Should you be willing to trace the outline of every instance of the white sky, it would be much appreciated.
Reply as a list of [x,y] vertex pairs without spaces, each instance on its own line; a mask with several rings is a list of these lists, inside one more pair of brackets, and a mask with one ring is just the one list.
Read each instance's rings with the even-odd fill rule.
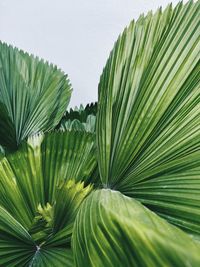
[[[45,59],[57,65],[65,71],[69,76],[73,87],[73,91],[70,106],[78,105],[81,103],[86,104],[97,100],[97,90],[100,75],[113,45],[119,34],[132,19],[137,19],[141,13],[146,13],[150,10],[155,10],[160,6],[166,7],[170,0],[70,0],[0,0],[0,39],[6,42]],[[171,1],[175,5],[178,1]]]

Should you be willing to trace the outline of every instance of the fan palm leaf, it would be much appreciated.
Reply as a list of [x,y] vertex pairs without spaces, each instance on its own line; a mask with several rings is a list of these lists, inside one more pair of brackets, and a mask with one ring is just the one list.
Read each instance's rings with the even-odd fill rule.
[[[0,265],[7,266],[40,266],[73,266],[73,258],[70,244],[73,226],[74,221],[80,205],[85,197],[89,194],[92,188],[89,184],[86,188],[80,177],[87,179],[94,170],[96,165],[94,141],[93,135],[85,132],[58,132],[45,134],[38,134],[31,137],[18,150],[18,151],[3,158],[0,163],[0,207],[1,211],[0,230]],[[13,223],[9,226],[10,220]],[[85,153],[83,157],[82,149]],[[13,239],[15,242],[13,246]]]
[[[149,13],[132,22],[117,39],[100,79],[98,95],[98,104],[90,105],[65,112],[71,90],[69,83],[64,74],[55,67],[0,42],[0,144],[3,148],[0,155],[0,266],[57,266],[95,267],[138,266],[145,267],[160,266],[200,267],[200,261],[200,77],[199,65],[200,53],[199,23],[200,1],[190,1],[185,4],[181,2],[174,8],[170,4],[163,12],[160,8],[155,14]],[[18,147],[16,153],[4,153],[4,149],[10,152]],[[37,133],[41,130],[45,132],[54,129],[51,133]]]
[[71,93],[71,86],[67,77],[64,73],[55,66],[21,51],[17,49],[0,42],[0,115],[0,144],[7,148],[9,150],[15,150],[22,141],[30,135],[36,132],[51,130],[57,125],[66,109],[70,99]]
[[200,235],[200,200],[199,196],[200,184],[200,174],[199,170],[200,162],[200,84],[199,60],[200,56],[199,27],[199,0],[195,3],[190,1],[186,4],[179,3],[173,10],[171,4],[162,12],[160,8],[154,15],[150,12],[146,17],[142,16],[136,22],[132,22],[119,38],[115,45],[102,74],[99,86],[99,110],[97,116],[97,143],[100,171],[102,183],[107,187],[112,188],[132,197],[140,199],[150,207],[171,222],[194,234]]
[[[194,2],[190,1],[184,5],[180,2],[174,9],[170,4],[163,12],[160,8],[155,14],[149,13],[146,17],[142,16],[136,22],[132,22],[119,37],[111,53],[100,79],[96,132],[99,170],[102,183],[104,188],[93,193],[85,200],[78,213],[73,232],[73,245],[76,267],[89,266],[131,266],[191,266],[198,267],[200,263],[199,253],[200,221],[200,114],[200,88],[199,69],[200,49],[199,32],[200,28],[199,19],[200,1]],[[136,199],[143,203],[147,208],[135,200]]]
[[77,107],[76,106],[73,110],[72,108],[64,114],[64,115],[61,121],[57,127],[56,126],[57,129],[66,130],[73,130],[71,129],[83,131],[84,130],[87,132],[95,132],[96,123],[97,103],[93,103],[86,105],[85,109],[81,104],[79,108]]
[[175,227],[171,225],[149,210],[132,198],[127,197],[119,192],[108,189],[102,189],[90,194],[90,196],[86,199],[82,205],[75,222],[75,228],[73,236],[73,249],[75,256],[75,262],[76,266],[100,267],[103,266],[127,266],[136,267],[140,266],[144,267],[159,266],[176,266],[184,267],[189,266],[198,267],[200,260],[200,243],[195,243],[191,237]]

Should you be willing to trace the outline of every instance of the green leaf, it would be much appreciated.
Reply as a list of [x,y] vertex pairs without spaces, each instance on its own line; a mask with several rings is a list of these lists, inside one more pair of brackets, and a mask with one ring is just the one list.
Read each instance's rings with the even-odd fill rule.
[[167,174],[160,176],[153,177],[135,185],[134,188],[127,189],[126,194],[131,196],[137,199],[159,215],[166,219],[170,222],[178,226],[190,234],[195,238],[200,240],[200,172],[200,167],[188,170],[181,173]]
[[[200,169],[196,169],[200,164],[200,71],[199,66],[200,52],[199,32],[200,28],[199,21],[199,15],[200,1],[194,2],[190,1],[184,5],[180,3],[173,9],[170,4],[162,13],[161,8],[153,15],[150,11],[146,17],[142,16],[137,21],[130,24],[118,39],[111,53],[100,80],[97,120],[97,144],[99,167],[102,182],[104,186],[120,191],[129,196],[137,198],[170,221],[193,234],[199,234],[200,217],[199,213],[200,199],[199,201]],[[185,189],[185,181],[189,187]],[[172,188],[169,193],[168,184]],[[184,177],[189,173],[188,179]],[[193,169],[195,169],[195,175],[193,175]]]
[[0,161],[0,204],[4,207],[25,227],[30,228],[38,208],[39,203],[43,208],[48,202],[51,206],[55,200],[56,187],[59,186],[60,182],[68,180],[83,181],[88,184],[96,166],[94,139],[94,135],[84,132],[59,132],[35,135],[29,138],[28,143],[24,143],[22,147],[15,153],[8,156]]
[[53,229],[54,209],[54,207],[48,203],[43,207],[40,203],[38,206],[38,208],[35,214],[35,216],[32,222],[32,224],[30,228],[29,227],[29,232],[35,242],[40,245],[43,244],[44,240],[48,239],[48,236],[52,234]]
[[121,266],[132,267],[145,266],[143,267],[160,266],[178,266],[183,267],[189,266],[198,267],[200,263],[200,243],[196,242],[181,230],[171,225],[133,199],[125,196],[119,192],[108,189],[102,189],[92,193],[83,203],[76,218],[73,233],[73,247],[75,262],[75,266],[100,267],[104,266],[109,267]]
[[72,131],[59,132],[48,134],[44,140],[41,147],[42,151],[44,179],[46,179],[50,186],[45,190],[46,194],[54,195],[54,179],[67,180],[83,181],[88,184],[88,183],[92,182],[92,173],[96,167],[97,163],[96,156],[96,151],[95,138],[94,134],[80,131],[76,131],[72,130]]
[[15,128],[13,123],[12,122],[10,117],[9,116],[6,108],[5,105],[0,102],[0,136],[1,140],[0,141],[1,145],[5,147],[9,147],[10,150],[16,150],[17,148],[16,139]]
[[[40,131],[45,131],[53,129],[57,125],[66,109],[70,99],[71,91],[71,86],[67,77],[64,73],[55,66],[44,61],[27,54],[22,51],[0,42],[0,109],[1,113],[0,118],[0,144],[4,146],[9,150],[15,150],[20,143],[31,134]],[[4,137],[6,133],[7,138]]]
[[[32,223],[33,217],[38,204],[36,200],[40,192],[41,195],[41,188],[38,183],[38,191],[36,195],[34,195],[36,189],[34,185],[35,179],[38,179],[39,182],[41,177],[37,176],[38,172],[35,172],[35,176],[32,177],[32,174],[30,170],[30,166],[24,165],[24,169],[21,169],[21,172],[17,177],[11,167],[7,159],[5,158],[0,161],[0,206],[4,207],[15,219],[27,229],[29,228]],[[20,170],[18,169],[16,171],[20,172]],[[29,179],[27,176],[29,173]]]
[[77,107],[66,112],[58,126],[56,127],[57,129],[66,130],[76,130],[90,132],[95,132],[96,120],[97,107],[97,103],[93,103],[89,104],[84,108],[81,104],[79,108]]
[[97,110],[97,102],[89,104],[87,104],[84,108],[83,105],[80,105],[80,107],[75,107],[74,109],[70,108],[70,110],[65,112],[64,116],[63,116],[61,121],[57,128],[59,128],[63,122],[64,123],[66,121],[71,120],[71,121],[75,120],[79,120],[81,122],[86,122],[87,118],[89,115],[93,115],[96,116]]
[[[3,214],[0,218],[0,265],[7,266],[39,266],[43,267],[48,266],[73,266],[73,259],[70,245],[73,226],[76,215],[82,202],[92,189],[91,185],[85,186],[83,181],[86,177],[87,183],[96,165],[94,141],[94,137],[91,133],[71,131],[67,132],[57,132],[45,134],[38,134],[31,137],[16,152],[5,157],[0,162],[0,216]],[[12,220],[12,228],[10,231],[9,224]],[[27,244],[28,237],[31,241]]]
[[54,218],[53,227],[55,232],[57,232],[61,229],[65,227],[66,224],[70,228],[72,228],[72,223],[75,219],[77,211],[84,198],[91,192],[92,188],[90,185],[84,188],[84,183],[75,183],[73,179],[63,183],[58,187],[56,194],[56,201],[54,213]]
[[50,266],[55,267],[74,267],[73,261],[72,250],[68,248],[55,248],[57,247],[49,248],[45,248],[37,246],[28,232],[21,224],[4,209],[0,205],[0,264],[2,267],[6,266],[7,267],[19,266],[24,267],[28,266],[31,267],[35,266],[48,267]]
[[45,249],[40,249],[35,256],[32,261],[31,261],[29,266],[32,267],[74,267],[73,257],[71,249],[64,249],[56,248],[52,248],[47,250]]
[[[51,231],[48,235],[51,236],[51,244],[43,242],[40,244],[41,239],[41,235],[42,229],[38,233],[38,237],[40,233],[40,239],[34,237],[36,236],[31,229],[28,231],[13,217],[3,208],[0,205],[0,265],[8,267],[19,266],[25,267],[26,266],[39,266],[43,267],[47,266],[58,267],[56,266],[63,267],[61,266],[74,267],[73,261],[72,250],[66,247],[67,242],[69,243],[70,240],[66,241],[66,233],[65,232],[61,239],[61,232],[59,235],[60,240],[59,245],[53,241]],[[69,239],[69,232],[72,234],[72,229],[73,221],[78,210],[78,208],[85,195],[83,194],[84,190],[82,187],[82,200],[81,195],[78,197],[78,201],[68,196],[68,202],[73,203],[74,211],[71,206],[71,215],[75,216],[68,219],[69,226],[68,224],[68,239]],[[45,209],[39,208],[40,213],[45,220],[51,222],[51,215],[49,218],[49,206]],[[43,231],[48,228],[43,227]],[[52,222],[56,220],[53,217]],[[45,235],[45,236],[48,241],[48,236]],[[38,224],[39,229],[42,227]],[[71,227],[71,233],[70,231],[70,226]],[[88,193],[88,188],[86,190]]]
[[75,183],[73,179],[68,181],[60,184],[57,190],[55,198],[55,203],[53,211],[52,234],[45,243],[45,246],[58,246],[65,245],[67,241],[70,245],[71,239],[72,231],[75,219],[80,206],[83,201],[92,190],[91,184],[84,188],[84,183],[82,182]]
[[78,131],[84,131],[94,133],[95,131],[96,120],[96,116],[92,115],[88,115],[86,122],[80,122],[79,120],[75,119],[71,121],[72,120],[68,120],[66,121],[61,123],[61,125],[59,129],[63,131],[69,130],[69,131],[73,130]]
[[23,226],[18,222],[4,209],[0,205],[0,265],[8,267],[19,266],[27,266],[28,263],[33,256],[36,250],[36,246],[34,242],[29,234]]
[[200,114],[200,98],[198,61],[200,56],[199,51],[198,33],[199,21],[198,10],[200,2],[194,3],[190,1],[185,5],[179,3],[174,10],[169,5],[162,13],[160,9],[154,14],[150,13],[145,17],[141,16],[137,22],[132,22],[119,38],[109,58],[102,75],[99,86],[99,111],[97,115],[97,135],[100,170],[103,183],[114,186],[120,182],[126,174],[127,183],[138,179],[138,173],[141,174],[150,169],[159,166],[159,171],[164,171],[166,163],[172,162],[194,152],[199,148],[200,126],[199,122]]

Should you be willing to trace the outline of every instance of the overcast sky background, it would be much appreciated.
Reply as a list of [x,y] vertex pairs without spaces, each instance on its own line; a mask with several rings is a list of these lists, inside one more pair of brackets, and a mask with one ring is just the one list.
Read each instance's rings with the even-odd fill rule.
[[[69,75],[73,88],[73,92],[70,106],[89,103],[97,100],[97,90],[100,75],[115,41],[120,33],[129,22],[133,19],[137,19],[141,13],[146,13],[150,10],[156,10],[159,6],[166,7],[170,0],[70,0],[0,0],[0,39],[6,42],[45,59],[59,66],[63,71]],[[174,0],[171,2],[175,5],[179,2]]]

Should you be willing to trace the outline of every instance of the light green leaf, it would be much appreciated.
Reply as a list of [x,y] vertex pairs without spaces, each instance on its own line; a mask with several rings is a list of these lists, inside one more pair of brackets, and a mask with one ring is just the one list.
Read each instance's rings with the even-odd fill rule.
[[86,122],[88,116],[91,115],[96,116],[97,110],[97,102],[89,104],[88,103],[85,107],[82,105],[79,106],[81,107],[70,108],[70,110],[65,112],[64,117],[63,115],[62,119],[57,127],[58,130],[62,124],[69,120],[73,121],[74,120],[79,120],[81,122]]
[[56,200],[54,212],[54,218],[53,227],[55,232],[57,232],[68,224],[68,228],[72,228],[72,223],[75,219],[77,211],[84,198],[91,192],[92,188],[90,185],[86,187],[84,187],[84,183],[75,183],[74,180],[70,180],[66,182],[65,182],[60,185],[59,186],[56,193]]
[[96,123],[97,103],[93,103],[89,104],[84,108],[81,104],[79,108],[77,107],[66,112],[58,126],[56,127],[57,129],[66,130],[76,130],[90,132],[95,132]]
[[46,194],[54,195],[54,180],[57,179],[64,180],[68,180],[83,181],[88,184],[88,183],[92,182],[92,173],[96,167],[97,163],[96,156],[96,151],[95,138],[94,134],[80,131],[76,131],[72,130],[72,131],[59,132],[48,134],[44,140],[41,147],[42,151],[44,179],[48,179],[47,180],[49,187],[45,189]]
[[[29,135],[39,131],[46,131],[54,128],[59,122],[69,102],[71,93],[71,86],[67,77],[64,73],[55,66],[44,61],[27,54],[22,51],[0,42],[0,109],[1,113],[0,117],[1,121],[0,126],[5,126],[0,128],[0,144],[4,146],[9,150],[13,150]],[[5,129],[7,138],[5,140]]]
[[[200,198],[199,200],[200,170],[196,169],[200,164],[200,70],[199,66],[200,52],[199,32],[200,28],[199,19],[200,1],[194,2],[190,1],[184,5],[180,3],[173,9],[170,4],[163,12],[159,9],[154,15],[150,12],[146,17],[142,16],[136,22],[132,22],[119,38],[113,49],[100,79],[97,121],[97,144],[100,174],[103,185],[120,191],[129,196],[137,198],[170,221],[193,234],[199,235],[200,218],[199,214]],[[190,175],[185,180],[184,175],[191,172],[192,179]],[[171,194],[167,188],[170,183]],[[157,178],[160,184],[156,185]],[[194,168],[196,175],[192,174]],[[187,181],[188,187],[184,187]]]
[[35,242],[40,245],[44,243],[47,238],[48,240],[48,236],[52,234],[53,228],[54,206],[48,203],[44,206],[43,207],[40,203],[38,206],[38,208],[35,214],[35,216],[33,220],[32,219],[32,224],[30,228],[29,227],[29,232]]
[[24,143],[22,147],[16,153],[12,154],[1,160],[0,165],[0,205],[4,206],[25,228],[30,228],[31,226],[39,205],[43,207],[48,203],[52,205],[55,200],[56,187],[59,186],[60,182],[68,180],[83,181],[88,184],[96,166],[94,139],[94,135],[84,132],[65,131],[67,132],[61,132],[49,133],[45,135],[41,134],[35,135],[29,138],[28,143]]
[[145,267],[178,266],[183,267],[189,266],[198,267],[200,263],[200,243],[196,242],[181,230],[171,225],[133,199],[125,196],[119,192],[108,189],[102,189],[92,193],[83,203],[76,218],[73,234],[73,248],[75,260],[75,266],[80,267],[84,266],[91,267],[100,267],[104,266],[109,267],[123,266],[130,267],[136,267],[140,266]]
[[94,133],[95,131],[96,120],[96,116],[92,115],[88,115],[86,122],[80,122],[79,120],[75,119],[71,121],[72,120],[68,120],[64,122],[63,121],[59,129],[63,131],[69,130],[69,131],[73,130],[80,131],[84,131]]
[[[74,221],[77,213],[82,202],[92,189],[91,185],[85,187],[84,182],[80,182],[79,180],[89,179],[96,165],[94,141],[94,137],[91,133],[70,131],[35,135],[29,138],[28,143],[24,142],[18,151],[3,158],[0,163],[0,262],[5,266],[39,266],[43,267],[48,266],[74,266],[71,248],[71,238]],[[10,231],[9,224],[12,220],[12,228]],[[30,244],[25,240],[30,239]],[[1,214],[1,208],[5,212]]]
[[91,184],[84,188],[84,183],[82,182],[75,183],[74,180],[69,180],[69,181],[61,183],[57,189],[55,197],[55,204],[53,208],[52,234],[45,243],[45,246],[59,246],[64,245],[68,242],[70,245],[71,239],[72,231],[75,219],[80,206],[83,201],[92,190]]

